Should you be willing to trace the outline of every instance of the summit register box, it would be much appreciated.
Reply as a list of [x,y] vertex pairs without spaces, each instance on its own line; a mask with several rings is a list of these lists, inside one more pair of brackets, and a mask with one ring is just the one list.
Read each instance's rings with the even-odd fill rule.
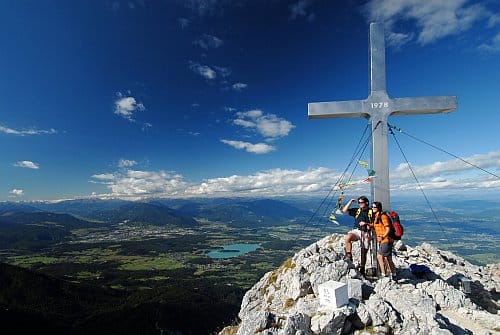
[[349,299],[348,296],[348,286],[347,284],[331,280],[326,282],[319,285],[318,287],[320,302],[322,306],[333,308],[339,308],[347,304]]

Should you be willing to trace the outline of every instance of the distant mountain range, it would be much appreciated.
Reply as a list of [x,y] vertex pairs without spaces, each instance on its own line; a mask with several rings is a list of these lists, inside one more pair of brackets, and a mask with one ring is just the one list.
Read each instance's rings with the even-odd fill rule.
[[[200,208],[192,214],[196,216],[206,218],[213,221],[220,221],[237,226],[242,225],[246,226],[251,225],[276,225],[293,222],[301,222],[305,223],[307,219],[312,213],[298,208],[281,201],[266,199],[250,200],[246,201],[230,202],[216,205],[210,208]],[[180,211],[187,210],[185,205]]]
[[92,217],[102,221],[114,223],[133,223],[159,225],[173,225],[186,227],[191,226],[195,226],[199,223],[191,217],[186,216],[182,213],[160,204],[152,203],[127,203],[117,208],[103,211],[96,211],[92,213]]
[[196,218],[202,218],[214,221],[223,221],[231,225],[278,225],[293,222],[304,222],[313,212],[302,209],[295,205],[284,201],[269,199],[239,199],[219,198],[217,199],[196,199],[192,200],[166,199],[156,199],[145,202],[134,202],[122,200],[111,200],[89,199],[60,201],[56,203],[40,202],[12,203],[14,202],[0,203],[0,213],[9,211],[30,213],[37,212],[43,212],[60,213],[72,215],[87,219],[97,220],[110,223],[131,222],[158,225],[171,224],[181,226],[193,226],[197,224]]
[[[11,207],[9,211],[0,212],[0,241],[3,249],[13,248],[28,249],[36,249],[45,247],[48,245],[61,242],[71,235],[71,229],[96,227],[96,224],[80,219],[68,214],[61,214],[46,212],[14,212]],[[18,209],[25,210],[24,206]]]
[[135,202],[120,200],[83,199],[64,201],[56,203],[30,202],[23,203],[7,202],[0,202],[0,241],[3,249],[15,248],[26,249],[39,249],[55,243],[59,243],[70,237],[73,229],[105,227],[110,224],[145,225],[188,227],[195,227],[199,224],[196,218],[222,222],[229,225],[239,227],[253,227],[289,224],[293,222],[305,223],[312,213],[285,202],[271,199],[213,199],[191,200],[166,200],[158,199],[147,202]]

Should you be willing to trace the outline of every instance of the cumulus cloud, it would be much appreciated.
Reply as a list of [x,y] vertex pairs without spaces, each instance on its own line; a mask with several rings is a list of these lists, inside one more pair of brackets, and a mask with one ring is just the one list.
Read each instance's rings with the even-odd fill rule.
[[106,185],[110,192],[98,196],[107,197],[137,199],[152,197],[182,197],[205,196],[209,197],[226,196],[252,196],[293,195],[306,193],[324,192],[329,190],[340,174],[334,170],[322,168],[303,170],[274,169],[258,172],[249,176],[239,175],[234,175],[227,177],[206,179],[198,183],[189,183],[183,180],[183,176],[175,172],[131,170],[107,174],[97,174],[93,176],[94,182]]
[[142,103],[138,102],[134,97],[130,96],[126,96],[119,92],[118,91],[117,96],[118,97],[115,101],[115,109],[114,113],[134,123],[134,113],[138,111],[144,111],[145,107]]
[[471,164],[468,164],[461,160],[457,159],[446,161],[439,161],[428,165],[420,166],[410,165],[418,180],[415,180],[407,163],[401,163],[390,175],[391,181],[391,189],[398,191],[405,191],[418,190],[420,187],[425,190],[443,190],[450,191],[476,190],[481,189],[485,190],[490,189],[492,190],[500,188],[500,178],[497,177],[500,173],[500,151],[483,154],[477,154],[463,159]]
[[246,176],[234,175],[228,177],[208,179],[196,185],[193,185],[188,188],[186,193],[195,196],[250,195],[262,195],[260,196],[303,194],[304,191],[309,193],[321,191],[328,191],[331,186],[331,180],[338,179],[339,174],[332,170],[324,168],[317,168],[304,171],[299,170],[277,169],[273,169],[255,173],[255,174]]
[[217,72],[217,74],[224,78],[230,76],[231,74],[231,69],[230,69],[226,67],[218,66],[214,66],[214,67]]
[[127,170],[127,171],[105,174],[99,174],[91,176],[97,180],[93,183],[100,183],[105,185],[111,192],[106,196],[114,197],[131,198],[136,199],[155,196],[172,197],[183,196],[187,183],[183,181],[183,176],[172,172],[158,171]]
[[223,45],[223,41],[217,37],[212,35],[207,34],[203,34],[203,35],[194,41],[193,40],[193,44],[198,46],[206,50],[220,47]]
[[26,168],[33,169],[39,169],[39,164],[31,161],[19,161],[13,164],[15,165],[13,166]]
[[21,189],[13,189],[9,192],[10,196],[10,197],[14,197],[23,196],[24,195],[24,191]]
[[114,174],[110,173],[106,173],[104,174],[96,174],[91,177],[98,180],[113,180],[114,178]]
[[194,62],[190,62],[189,66],[192,71],[197,74],[207,79],[212,80],[216,78],[217,74],[213,69],[208,66],[199,64],[200,63]]
[[273,146],[263,143],[252,144],[252,143],[240,141],[228,140],[222,139],[221,142],[226,144],[237,149],[243,149],[250,153],[261,154],[269,153],[270,152],[275,150],[277,149]]
[[118,167],[122,168],[127,167],[131,167],[137,164],[137,162],[133,160],[120,159],[118,163]]
[[246,88],[247,86],[247,84],[239,82],[237,83],[236,83],[232,85],[232,89],[236,91],[240,91]]
[[[329,168],[319,167],[304,170],[288,169],[271,169],[248,175],[232,175],[225,177],[205,179],[199,182],[186,182],[181,174],[175,172],[157,171],[128,170],[124,169],[111,173],[96,174],[92,176],[92,182],[105,185],[110,192],[99,196],[104,197],[116,197],[136,199],[152,197],[188,197],[205,196],[209,197],[228,196],[272,196],[295,195],[324,195],[331,190],[333,186],[337,185],[343,173]],[[420,187],[426,191],[440,191],[462,193],[467,190],[500,191],[500,179],[482,172],[475,175],[471,174],[470,167],[466,167],[453,160],[445,162],[438,162],[423,166],[412,167],[419,180],[418,185],[410,172],[402,172],[408,169],[402,165],[390,172],[391,184],[391,192],[413,192]],[[490,152],[492,153],[474,155],[465,159],[482,168],[488,167],[498,174],[500,169],[500,152]],[[370,183],[364,182],[366,175],[352,175],[353,185],[349,187],[349,192],[353,194],[369,194]]]
[[[422,177],[436,177],[445,174],[456,173],[474,170],[481,168],[487,170],[491,168],[498,170],[500,169],[500,151],[483,154],[477,154],[463,159],[471,164],[468,164],[461,160],[455,159],[443,162],[438,161],[429,165],[421,166],[411,166],[416,175]],[[392,176],[399,178],[409,177],[411,173],[407,163],[401,163],[393,173]]]
[[237,118],[232,122],[235,124],[247,128],[253,128],[261,135],[268,139],[273,139],[287,136],[291,130],[295,127],[290,121],[280,118],[273,114],[265,114],[260,110],[252,110],[245,112],[240,112],[236,113]]
[[18,130],[1,125],[0,126],[0,132],[10,135],[24,136],[35,135],[36,135],[54,134],[58,132],[54,129],[45,130],[41,130],[34,128],[22,130]]
[[491,12],[482,4],[468,4],[468,0],[450,0],[446,1],[434,0],[418,1],[420,0],[409,0],[405,1],[395,0],[370,0],[365,7],[365,14],[370,22],[377,21],[384,21],[390,37],[388,41],[391,45],[398,46],[413,39],[412,34],[398,33],[392,32],[400,21],[410,21],[415,22],[419,31],[416,38],[418,43],[422,45],[432,43],[442,38],[453,35],[459,34],[470,29],[474,23],[482,20],[491,15]]

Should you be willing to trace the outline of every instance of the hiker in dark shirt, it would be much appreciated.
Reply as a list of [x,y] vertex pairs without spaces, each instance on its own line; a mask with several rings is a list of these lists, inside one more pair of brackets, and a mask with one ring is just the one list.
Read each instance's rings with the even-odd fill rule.
[[345,243],[346,259],[352,260],[352,242],[356,241],[360,241],[361,249],[361,260],[359,270],[364,276],[365,270],[366,258],[370,242],[370,233],[367,231],[372,220],[372,211],[369,206],[369,201],[366,196],[362,196],[357,199],[360,208],[350,208],[351,205],[357,201],[355,199],[351,199],[342,209],[343,213],[347,213],[355,218],[355,222],[352,230],[345,235]]

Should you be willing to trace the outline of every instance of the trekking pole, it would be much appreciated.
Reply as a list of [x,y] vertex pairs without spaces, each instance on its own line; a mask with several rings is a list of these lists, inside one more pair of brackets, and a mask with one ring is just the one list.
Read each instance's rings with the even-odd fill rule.
[[376,259],[376,253],[378,249],[378,245],[374,231],[371,231],[372,243],[372,248],[373,246],[372,253],[372,261],[376,264],[375,267],[376,271],[375,272],[375,276],[377,276],[380,272],[379,264],[378,263]]

